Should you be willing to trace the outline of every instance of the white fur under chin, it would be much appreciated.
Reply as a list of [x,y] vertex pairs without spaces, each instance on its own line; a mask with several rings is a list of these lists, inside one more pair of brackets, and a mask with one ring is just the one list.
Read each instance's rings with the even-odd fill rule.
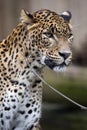
[[52,69],[56,72],[62,72],[66,71],[66,67],[65,66],[63,67],[57,66]]

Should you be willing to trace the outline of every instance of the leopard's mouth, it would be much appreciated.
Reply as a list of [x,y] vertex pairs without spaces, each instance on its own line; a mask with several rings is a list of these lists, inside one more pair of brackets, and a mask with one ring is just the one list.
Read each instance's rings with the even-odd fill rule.
[[45,59],[45,61],[44,61],[47,66],[53,70],[57,72],[64,71],[65,71],[67,66],[68,66],[65,62],[65,61],[60,64],[55,63],[53,60],[49,59]]

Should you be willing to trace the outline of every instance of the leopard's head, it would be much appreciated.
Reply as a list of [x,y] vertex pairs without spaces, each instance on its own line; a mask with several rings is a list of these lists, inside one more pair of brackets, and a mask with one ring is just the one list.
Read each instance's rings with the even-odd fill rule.
[[72,53],[70,49],[71,43],[73,38],[72,29],[70,22],[71,18],[71,13],[68,11],[65,12],[59,15],[58,14],[54,12],[49,10],[44,9],[39,11],[38,11],[33,14],[32,15],[24,11],[22,11],[22,15],[21,16],[22,22],[25,22],[28,26],[29,33],[30,45],[32,52],[36,54],[37,53],[40,58],[40,62],[42,65],[46,65],[50,68],[55,71],[60,71],[65,69],[71,62],[72,57]]

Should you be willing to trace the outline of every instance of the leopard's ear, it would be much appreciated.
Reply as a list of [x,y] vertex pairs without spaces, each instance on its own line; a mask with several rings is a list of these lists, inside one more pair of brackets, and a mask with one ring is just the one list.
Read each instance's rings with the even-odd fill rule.
[[33,16],[23,9],[22,11],[21,9],[21,17],[20,18],[21,22],[31,24],[31,26],[34,22],[34,20]]
[[59,15],[64,18],[65,21],[70,22],[70,21],[72,17],[72,15],[70,11],[66,11],[61,14]]

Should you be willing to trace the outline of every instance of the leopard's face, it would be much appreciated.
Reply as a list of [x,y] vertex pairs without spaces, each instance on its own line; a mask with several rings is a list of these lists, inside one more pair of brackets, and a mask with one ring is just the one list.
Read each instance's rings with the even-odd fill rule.
[[[72,53],[70,49],[70,46],[71,42],[70,44],[71,35],[72,35],[70,30],[69,29],[69,28],[63,28],[63,25],[59,27],[58,23],[57,22],[55,23],[52,25],[53,24],[49,24],[49,27],[44,29],[42,32],[41,37],[41,41],[40,45],[43,47],[39,49],[39,51],[41,54],[41,63],[48,66],[49,67],[55,71],[61,71],[65,69],[67,65],[68,66],[71,62],[72,57]],[[66,26],[68,27],[68,25]]]
[[65,14],[59,15],[55,13],[48,10],[42,10],[33,14],[33,18],[35,21],[36,22],[29,27],[30,33],[29,38],[30,36],[31,42],[31,49],[32,47],[34,51],[38,53],[40,57],[40,61],[42,65],[45,65],[52,69],[52,70],[57,71],[61,71],[65,69],[71,62],[72,57],[72,53],[70,49],[72,38],[73,40],[73,36],[71,28],[69,21],[70,21],[71,15],[68,11],[67,14]]

